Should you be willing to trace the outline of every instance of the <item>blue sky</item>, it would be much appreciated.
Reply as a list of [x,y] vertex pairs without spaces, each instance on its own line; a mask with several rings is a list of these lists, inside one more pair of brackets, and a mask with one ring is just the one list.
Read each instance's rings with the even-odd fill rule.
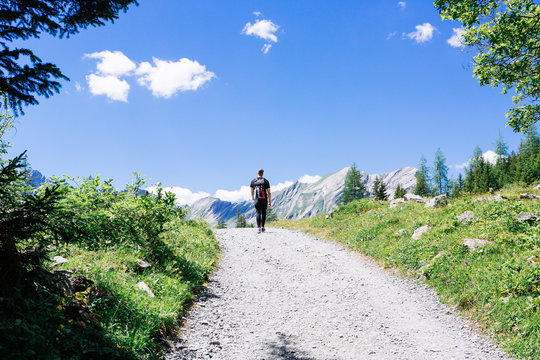
[[119,187],[131,180],[134,170],[165,186],[175,186],[214,195],[218,189],[234,191],[249,183],[258,168],[263,167],[271,185],[297,179],[306,174],[325,175],[356,162],[361,170],[371,173],[391,171],[404,166],[416,166],[423,153],[430,164],[438,147],[442,149],[451,167],[467,160],[476,145],[489,151],[500,131],[512,150],[518,146],[520,137],[506,127],[505,112],[512,106],[510,96],[500,95],[500,89],[479,86],[472,76],[471,61],[472,53],[448,43],[459,23],[442,21],[430,1],[233,1],[140,0],[140,5],[121,15],[115,23],[99,28],[87,29],[69,39],[43,38],[23,42],[44,60],[57,64],[72,81],[63,83],[61,93],[26,109],[10,139],[14,153],[27,149],[31,166],[47,175],[88,176],[94,174],[112,178]]

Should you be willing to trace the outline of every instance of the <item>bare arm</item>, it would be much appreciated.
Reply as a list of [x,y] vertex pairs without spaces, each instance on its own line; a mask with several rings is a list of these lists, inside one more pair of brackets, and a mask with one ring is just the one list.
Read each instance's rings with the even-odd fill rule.
[[268,207],[271,207],[271,192],[270,188],[267,189],[268,199]]
[[254,199],[254,189],[255,188],[251,187],[251,195],[253,201]]

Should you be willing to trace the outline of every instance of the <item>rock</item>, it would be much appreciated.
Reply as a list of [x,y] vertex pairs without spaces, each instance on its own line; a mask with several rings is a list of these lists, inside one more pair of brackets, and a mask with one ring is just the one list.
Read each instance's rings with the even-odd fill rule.
[[428,201],[422,197],[421,196],[410,193],[406,193],[408,194],[405,194],[404,198],[406,201],[415,202],[425,203]]
[[477,220],[473,212],[471,211],[466,211],[461,215],[456,216],[457,220],[463,223],[466,223]]
[[492,242],[480,239],[465,239],[462,241],[462,245],[466,247],[471,251],[474,251],[488,244],[492,243]]
[[538,195],[533,194],[529,193],[522,193],[524,194],[520,194],[520,199],[527,199],[536,200],[540,200],[540,196]]
[[108,298],[110,299],[114,298],[114,294],[111,292],[101,287],[96,285],[91,288],[88,293],[88,298],[92,301],[98,299],[104,299]]
[[150,266],[152,265],[147,262],[143,260],[139,259],[137,259],[137,264],[140,268],[144,269],[150,267],[152,267]]
[[443,206],[447,204],[447,199],[446,194],[442,194],[429,199],[425,204],[425,208],[434,207]]
[[80,292],[85,291],[90,287],[93,285],[93,281],[90,280],[81,275],[78,275],[71,278],[70,281],[74,291],[76,292]]
[[534,255],[530,257],[526,260],[534,266],[537,266],[540,261],[540,260],[536,255],[535,257]]
[[63,263],[67,263],[69,260],[61,256],[56,256],[52,258],[53,264],[53,266],[56,266]]
[[473,200],[473,202],[490,201],[506,201],[506,200],[502,195],[498,194],[497,195],[480,198]]
[[46,250],[43,246],[39,245],[35,245],[29,246],[24,249],[20,252],[20,258],[23,263],[28,264],[39,266],[42,260],[45,256]]
[[393,208],[397,207],[399,204],[404,203],[406,202],[404,198],[399,198],[391,200],[389,207],[390,209]]
[[424,233],[428,232],[431,228],[431,226],[427,225],[425,225],[415,230],[412,236],[412,239],[415,240],[419,239]]
[[66,306],[64,310],[67,317],[73,319],[78,326],[84,327],[88,324],[98,324],[101,319],[98,315],[90,311],[86,305],[74,299],[70,304]]
[[532,213],[521,211],[517,216],[516,214],[516,219],[519,221],[536,221],[540,219]]
[[150,297],[155,297],[154,293],[152,291],[145,282],[142,281],[136,284],[137,288],[138,288],[143,291],[147,293]]
[[534,186],[534,190],[540,190],[540,184],[538,184],[535,188]]

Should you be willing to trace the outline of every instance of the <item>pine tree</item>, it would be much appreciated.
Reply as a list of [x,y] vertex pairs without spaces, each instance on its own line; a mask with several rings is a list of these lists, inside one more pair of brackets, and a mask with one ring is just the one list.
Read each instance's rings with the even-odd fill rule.
[[237,229],[238,228],[246,228],[247,226],[247,222],[244,214],[241,213],[239,208],[237,208],[236,219],[235,224]]
[[429,172],[427,166],[427,161],[424,156],[421,156],[419,168],[416,174],[416,184],[413,193],[424,197],[428,196],[430,192],[429,179]]
[[401,187],[401,183],[400,185],[399,182],[395,190],[394,195],[394,199],[401,198],[403,198],[407,192],[404,188]]
[[268,222],[277,221],[279,220],[277,215],[273,208],[268,208],[267,210],[267,214],[266,221]]
[[508,145],[505,143],[501,133],[499,133],[499,136],[495,143],[495,150],[496,154],[504,156],[508,156]]
[[345,181],[343,193],[340,199],[340,203],[346,204],[356,199],[364,198],[366,190],[365,186],[363,182],[363,176],[360,171],[356,169],[356,164],[352,164],[351,168],[347,174]]
[[216,226],[217,229],[223,229],[227,228],[227,227],[226,223],[224,219],[220,219],[222,220],[219,220]]
[[433,169],[433,181],[435,186],[435,190],[438,194],[442,194],[446,193],[448,184],[448,168],[446,165],[446,159],[440,148],[435,152],[435,159]]
[[386,185],[382,179],[381,179],[377,176],[374,183],[374,195],[376,200],[380,200],[383,201],[388,199],[387,189]]
[[15,0],[3,0],[0,5],[0,92],[6,95],[10,107],[14,112],[22,111],[22,105],[29,105],[38,104],[36,96],[43,96],[47,97],[58,92],[61,86],[59,82],[53,79],[68,79],[55,64],[45,63],[29,49],[19,48],[11,48],[7,45],[15,41],[17,45],[26,40],[40,37],[43,33],[53,36],[68,37],[77,33],[82,29],[92,26],[102,26],[107,22],[117,20],[119,12],[125,12],[130,5],[137,4],[137,0],[115,0],[103,1],[69,0],[60,1],[42,0],[25,1]]

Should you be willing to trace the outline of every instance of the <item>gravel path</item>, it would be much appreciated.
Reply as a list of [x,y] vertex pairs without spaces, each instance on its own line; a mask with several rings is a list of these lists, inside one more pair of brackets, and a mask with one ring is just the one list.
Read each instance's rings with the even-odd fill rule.
[[224,253],[220,267],[186,318],[183,338],[174,343],[174,351],[163,358],[168,360],[185,359],[228,359],[232,360],[279,359],[307,360],[314,359],[446,359],[509,359],[509,357],[471,329],[449,308],[440,304],[432,291],[420,285],[394,276],[367,261],[361,256],[338,245],[320,240],[296,231],[271,229],[260,235],[253,229],[228,229],[216,231]]

